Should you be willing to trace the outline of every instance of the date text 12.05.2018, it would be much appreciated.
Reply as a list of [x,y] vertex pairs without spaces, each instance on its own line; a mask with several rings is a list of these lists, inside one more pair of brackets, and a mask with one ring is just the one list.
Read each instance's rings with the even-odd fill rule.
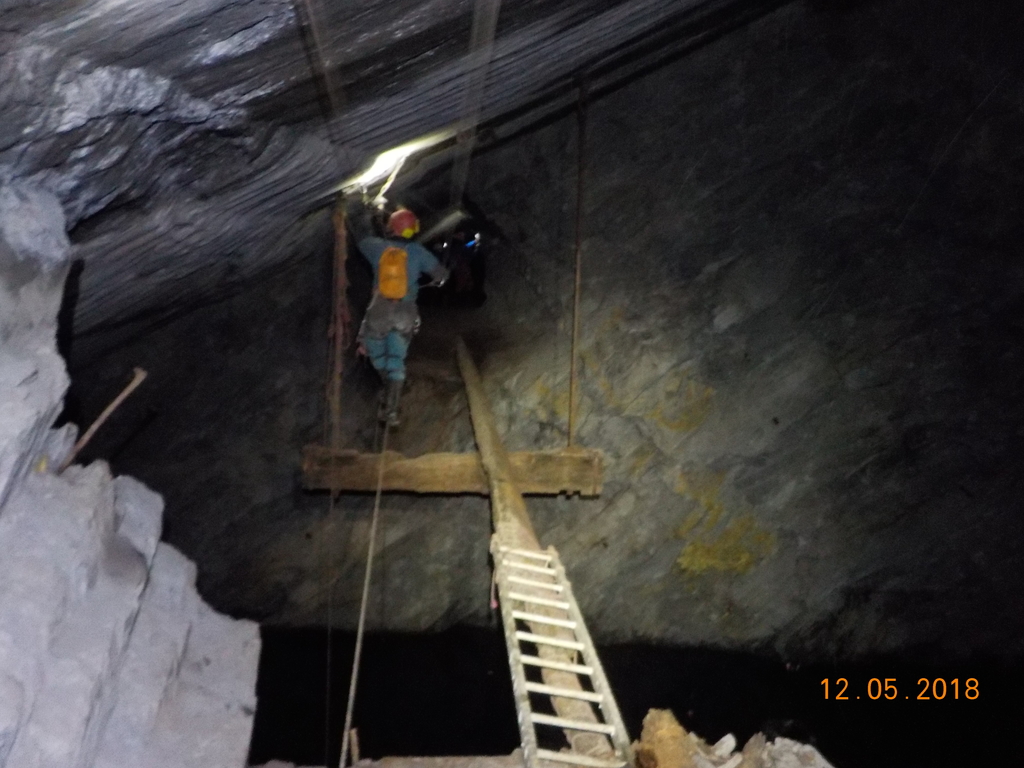
[[840,677],[832,680],[825,678],[821,682],[825,699],[837,701],[858,700],[930,700],[959,699],[974,700],[979,699],[979,681],[975,678],[953,678],[948,680],[940,677],[932,678],[920,677],[909,691],[904,689],[902,695],[896,678],[869,678],[862,690],[855,690],[857,684],[851,685],[847,678]]

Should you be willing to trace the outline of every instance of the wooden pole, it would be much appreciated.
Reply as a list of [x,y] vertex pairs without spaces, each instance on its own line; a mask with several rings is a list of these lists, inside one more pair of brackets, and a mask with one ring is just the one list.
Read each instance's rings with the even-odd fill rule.
[[358,733],[357,728],[353,727],[350,731],[350,750],[351,764],[354,765],[360,761],[360,751]]
[[463,340],[460,336],[456,341],[456,349],[460,371],[465,382],[472,423],[478,448],[490,487],[493,527],[501,543],[509,547],[529,549],[539,549],[539,543],[524,502],[514,483],[514,476],[508,455],[497,432],[489,403],[483,389],[482,380]]
[[343,373],[343,356],[348,343],[348,331],[350,316],[347,300],[347,276],[346,272],[347,250],[347,240],[345,202],[343,196],[339,196],[332,217],[335,231],[333,291],[331,333],[332,340],[331,355],[331,369],[328,390],[330,421],[330,446],[335,450],[341,449],[341,388]]
[[576,421],[578,406],[578,373],[577,364],[580,327],[581,276],[582,264],[583,212],[586,109],[586,83],[582,80],[579,87],[578,118],[577,177],[575,235],[574,289],[571,341],[569,407],[567,428],[568,434],[567,444],[571,449],[575,444]]
[[79,453],[88,443],[100,427],[109,417],[140,384],[144,381],[148,374],[145,370],[136,367],[132,379],[115,399],[108,405],[76,443],[70,453],[61,464],[57,470],[58,474],[64,471],[74,460]]

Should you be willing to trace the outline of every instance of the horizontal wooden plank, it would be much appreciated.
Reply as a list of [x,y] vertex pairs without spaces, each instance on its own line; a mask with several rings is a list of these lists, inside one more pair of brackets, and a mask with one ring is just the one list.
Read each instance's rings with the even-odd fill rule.
[[[517,452],[509,455],[517,487],[524,494],[538,495],[577,494],[586,497],[597,497],[602,491],[604,458],[600,450],[574,448],[558,450]],[[470,494],[489,495],[489,486],[478,453],[433,453],[411,458],[389,451],[385,456],[384,491],[426,494]],[[326,446],[308,444],[303,451],[303,482],[305,488],[354,492],[375,492],[378,477],[380,454],[368,454],[348,450],[333,452]]]

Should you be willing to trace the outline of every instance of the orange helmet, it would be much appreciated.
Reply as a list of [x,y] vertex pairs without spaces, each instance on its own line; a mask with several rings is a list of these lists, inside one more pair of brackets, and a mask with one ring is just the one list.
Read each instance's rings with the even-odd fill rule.
[[391,232],[396,235],[404,238],[409,239],[419,232],[420,226],[419,221],[413,212],[407,209],[401,208],[391,214],[388,221],[388,227]]

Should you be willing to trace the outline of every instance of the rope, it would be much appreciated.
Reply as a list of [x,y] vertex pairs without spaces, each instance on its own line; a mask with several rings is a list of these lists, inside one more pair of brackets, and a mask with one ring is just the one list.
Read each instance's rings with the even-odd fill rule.
[[380,454],[376,492],[370,530],[360,609],[352,667],[342,741],[341,754],[339,758],[339,768],[345,768],[347,759],[363,641],[376,538],[379,516],[388,440],[388,427],[385,423]]
[[580,82],[579,89],[578,112],[578,156],[575,235],[575,264],[573,321],[571,342],[569,408],[568,419],[568,447],[573,447],[575,443],[576,415],[578,400],[578,385],[577,352],[580,329],[580,313],[583,213],[585,131],[586,122],[587,92],[585,80]]
[[476,0],[471,30],[470,49],[467,59],[466,82],[460,112],[460,120],[457,124],[456,155],[453,160],[451,184],[451,203],[453,207],[461,205],[468,180],[470,160],[475,142],[477,126],[480,120],[484,93],[490,64],[493,57],[494,41],[501,4],[501,0]]
[[312,0],[304,0],[296,4],[304,6],[306,19],[312,40],[311,63],[319,64],[320,70],[328,103],[328,109],[325,118],[328,133],[333,145],[340,148],[336,127],[332,117],[339,115],[342,98],[340,89],[335,87],[330,73],[331,63],[324,53],[325,49],[321,38],[313,9]]

